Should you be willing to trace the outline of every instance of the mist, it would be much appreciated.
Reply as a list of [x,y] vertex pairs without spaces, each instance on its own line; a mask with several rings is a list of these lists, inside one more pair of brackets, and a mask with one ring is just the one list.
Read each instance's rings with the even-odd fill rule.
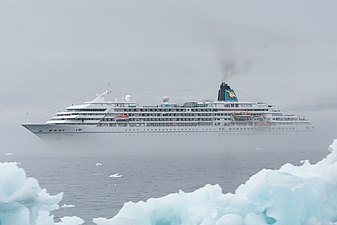
[[1,82],[0,97],[2,105],[0,134],[2,138],[0,145],[1,152],[13,152],[17,154],[25,154],[29,145],[29,153],[42,153],[46,147],[35,136],[19,125],[23,122],[30,121],[45,122],[55,113],[84,96],[84,101],[95,98],[95,90],[110,83],[113,96],[120,98],[128,93],[141,104],[159,104],[164,95],[168,95],[173,102],[179,103],[190,100],[216,99],[219,83],[226,81],[236,90],[240,100],[250,100],[255,99],[273,104],[293,113],[302,114],[310,118],[320,133],[321,142],[328,145],[336,133],[337,92],[335,91],[337,64],[337,32],[334,28],[337,20],[335,11],[337,2],[331,0],[322,2],[301,0],[294,2],[289,0],[280,2],[260,1],[149,1],[73,1],[0,1],[0,66]]

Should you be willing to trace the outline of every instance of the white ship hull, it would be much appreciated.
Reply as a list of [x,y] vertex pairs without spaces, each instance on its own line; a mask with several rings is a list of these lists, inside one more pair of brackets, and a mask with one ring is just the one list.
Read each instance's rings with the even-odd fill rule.
[[93,149],[96,151],[114,151],[117,153],[152,153],[157,150],[162,153],[166,154],[173,153],[196,153],[200,152],[207,153],[255,151],[261,150],[266,151],[289,151],[300,150],[307,151],[316,149],[314,141],[315,134],[312,129],[307,131],[289,130],[272,130],[266,127],[260,127],[249,130],[244,127],[216,127],[212,126],[198,127],[193,128],[189,127],[181,127],[177,128],[167,127],[155,128],[141,127],[137,128],[123,127],[117,127],[111,128],[107,127],[85,126],[73,125],[69,126],[65,125],[33,124],[23,124],[26,128],[46,142],[54,146],[84,149],[84,148]]

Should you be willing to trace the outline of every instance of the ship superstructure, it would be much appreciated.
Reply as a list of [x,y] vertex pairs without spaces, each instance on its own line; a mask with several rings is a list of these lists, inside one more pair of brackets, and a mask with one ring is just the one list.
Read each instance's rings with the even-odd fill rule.
[[272,134],[296,132],[304,132],[313,131],[314,129],[310,121],[303,116],[286,113],[272,105],[260,102],[253,102],[239,101],[235,92],[227,83],[222,83],[218,93],[218,100],[197,102],[199,101],[186,102],[183,104],[175,104],[170,102],[168,97],[164,97],[162,103],[158,105],[148,106],[142,106],[131,100],[131,96],[127,96],[121,101],[105,101],[104,96],[110,93],[107,90],[92,101],[77,105],[73,105],[58,113],[48,121],[42,124],[34,124],[28,123],[22,125],[32,132],[42,138],[49,136],[61,136],[64,134],[82,134],[99,133],[129,134],[133,133],[140,134],[159,133],[163,134],[182,133],[205,133],[205,132],[246,134],[253,133],[272,133]]

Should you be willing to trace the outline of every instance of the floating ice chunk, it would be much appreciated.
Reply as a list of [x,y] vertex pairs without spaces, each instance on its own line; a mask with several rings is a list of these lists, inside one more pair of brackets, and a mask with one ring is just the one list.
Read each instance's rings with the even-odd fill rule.
[[102,164],[98,162],[97,161],[96,166],[102,166],[104,164]]
[[[53,216],[50,216],[49,212],[40,212],[39,216],[36,222],[36,225],[81,225],[85,222],[80,218],[75,216],[71,217],[66,217],[60,218],[61,222],[59,222],[55,223],[54,220]],[[34,224],[35,225],[35,223],[32,223],[32,225]]]
[[141,201],[137,203],[130,202],[126,203],[115,217],[111,219],[98,218],[93,220],[97,225],[150,225],[154,224],[189,225],[193,224],[222,225],[267,225],[271,224],[284,225],[300,225],[304,224],[311,225],[331,225],[336,224],[337,212],[337,140],[330,147],[331,153],[325,158],[314,165],[307,161],[298,167],[287,163],[278,170],[262,170],[253,176],[244,184],[240,185],[234,193],[223,194],[219,185],[208,185],[191,193],[179,192],[155,199],[149,199],[145,202]]
[[40,188],[37,180],[33,178],[27,178],[24,169],[18,168],[16,163],[0,163],[0,205],[1,225],[11,225],[15,224],[26,225],[30,224],[36,220],[40,211],[50,211],[58,208],[57,204],[62,198],[62,193],[51,197],[45,190]]
[[[0,163],[0,225],[55,225],[53,216],[50,215],[50,211],[54,210],[59,208],[58,204],[62,198],[62,193],[53,196],[49,195],[45,189],[41,189],[37,180],[33,178],[27,177],[25,171],[17,166],[17,163]],[[73,217],[72,219],[65,218],[62,223],[57,223],[57,225],[79,225],[84,223],[78,218]]]
[[119,178],[123,176],[122,174],[116,173],[112,175],[109,175],[110,178]]
[[7,153],[4,155],[9,156],[13,156],[15,154],[11,153]]
[[74,208],[75,206],[76,205],[68,204],[70,205],[66,204],[64,204],[60,207],[63,208]]

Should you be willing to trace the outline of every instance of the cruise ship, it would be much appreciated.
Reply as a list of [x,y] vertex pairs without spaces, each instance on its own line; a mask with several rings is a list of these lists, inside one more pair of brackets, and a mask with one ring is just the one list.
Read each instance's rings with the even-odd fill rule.
[[172,144],[176,141],[186,140],[190,143],[199,141],[203,144],[209,145],[215,141],[210,136],[215,136],[220,147],[232,145],[238,147],[244,143],[256,149],[260,149],[266,142],[279,143],[290,142],[284,136],[291,137],[296,141],[300,138],[307,138],[307,134],[313,133],[314,128],[309,120],[303,116],[287,113],[270,104],[259,102],[240,101],[234,90],[226,83],[221,83],[217,100],[211,101],[191,101],[180,104],[171,103],[168,97],[164,97],[162,103],[150,106],[140,105],[133,101],[130,95],[125,96],[122,100],[106,101],[104,98],[111,93],[107,91],[97,96],[94,100],[77,105],[72,105],[62,111],[58,112],[48,121],[44,123],[26,123],[22,125],[43,140],[56,140],[71,139],[82,136],[86,138],[94,136],[98,137],[103,136],[114,143],[125,143],[132,142],[137,146],[138,141],[150,142],[157,136],[162,137],[160,142],[163,146],[165,140],[170,140],[165,145]]

